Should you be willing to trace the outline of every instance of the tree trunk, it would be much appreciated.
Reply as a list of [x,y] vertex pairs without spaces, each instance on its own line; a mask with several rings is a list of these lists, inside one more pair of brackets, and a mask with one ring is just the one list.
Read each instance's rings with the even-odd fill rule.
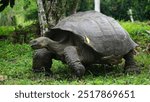
[[46,17],[49,29],[50,29],[56,25],[60,19],[61,19],[65,16],[66,10],[67,6],[66,8],[67,0],[43,0],[44,2],[44,7],[46,15]]
[[133,16],[132,9],[129,9],[128,13],[129,12],[130,19],[133,24],[134,21]]
[[70,6],[71,11],[70,9],[70,14],[75,14],[77,11],[78,6],[79,2],[79,0],[73,0],[72,3],[71,8]]
[[94,4],[95,10],[96,11],[100,12],[100,0],[94,0]]
[[40,29],[41,37],[42,35],[43,37],[48,30],[48,26],[47,28],[48,25],[46,19],[45,10],[44,9],[42,0],[37,0],[38,10],[38,15],[40,27]]
[[45,32],[49,31],[47,30],[53,28],[59,21],[60,20],[65,17],[66,12],[69,7],[69,10],[71,14],[72,14],[76,13],[78,5],[80,0],[70,0],[72,1],[64,0],[37,0],[38,8],[38,12],[40,27],[42,37],[43,36],[45,36]]

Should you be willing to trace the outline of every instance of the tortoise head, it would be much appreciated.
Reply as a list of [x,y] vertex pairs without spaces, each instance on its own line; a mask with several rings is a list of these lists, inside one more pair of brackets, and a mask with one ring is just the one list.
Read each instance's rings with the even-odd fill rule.
[[39,49],[44,48],[51,49],[52,51],[53,45],[54,47],[56,42],[52,40],[47,37],[40,37],[35,39],[34,39],[30,41],[30,46],[31,44],[32,49]]

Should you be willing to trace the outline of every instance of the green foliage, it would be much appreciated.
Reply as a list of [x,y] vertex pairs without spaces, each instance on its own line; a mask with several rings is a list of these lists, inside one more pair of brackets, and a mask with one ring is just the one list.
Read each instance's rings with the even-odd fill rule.
[[[114,17],[115,19],[122,20],[130,20],[130,18],[128,12],[129,9],[132,9],[133,13],[133,18],[136,20],[146,20],[150,19],[149,16],[150,18],[150,1],[148,0],[101,0],[101,5],[100,3],[101,8],[100,8],[102,13],[106,14],[106,15]],[[78,10],[79,11],[95,10],[94,9],[94,0],[81,0],[80,3]]]
[[94,9],[94,0],[81,0],[80,3],[79,7],[79,11],[83,11],[92,10]]
[[7,26],[7,25],[11,26],[12,24],[12,26],[15,25],[16,25],[16,20],[15,13],[12,9],[12,8],[9,7],[7,8],[2,12],[0,12],[0,26]]
[[[133,13],[133,17],[135,20],[139,20],[143,21],[144,20],[149,20],[150,14],[150,1],[148,0],[101,0],[101,12],[109,16],[111,16],[117,19],[122,20],[127,20],[131,19],[129,17],[128,10],[131,9],[132,9]],[[0,13],[0,26],[13,25],[23,25],[24,23],[32,20],[33,21],[37,20],[38,16],[36,1],[37,0],[16,0],[15,2],[15,6],[12,8],[8,6],[4,11]],[[52,9],[53,12],[52,15],[54,18],[58,23],[58,20],[65,16],[65,13],[67,16],[70,15],[70,10],[72,7],[72,0],[59,0],[59,2],[55,5],[57,6]],[[82,11],[93,10],[94,8],[94,0],[80,0],[77,11]],[[51,21],[50,19],[49,23]],[[57,14],[56,12],[57,10]],[[46,15],[48,15],[47,13]]]
[[[101,12],[105,14],[113,17],[120,20],[129,20],[128,10],[131,9],[133,10],[133,18],[136,20],[149,20],[150,14],[150,1],[148,0],[101,0]],[[8,6],[4,11],[0,13],[0,26],[9,25],[20,25],[23,23],[27,21],[33,20],[37,20],[38,14],[37,9],[36,0],[17,0],[15,1],[15,5],[12,9]],[[69,15],[70,15],[70,9],[71,9],[70,5],[72,5],[72,1],[68,0],[62,0],[57,3],[56,8],[53,9],[55,12],[57,9],[58,13],[54,13],[53,16],[56,17],[56,18],[58,22],[60,16],[64,16],[64,14]],[[77,11],[82,11],[93,10],[94,8],[94,0],[80,0],[79,5]]]
[[16,26],[14,31],[15,32],[11,33],[11,38],[10,38],[13,43],[21,43],[19,44],[23,43],[27,43],[32,39],[40,35],[40,33],[38,23],[35,22],[29,25],[26,24],[26,26],[22,26],[20,25]]
[[37,20],[38,18],[38,9],[37,11],[38,8],[37,7],[36,0],[24,0],[24,5],[25,3],[24,9],[26,13],[25,14],[25,21],[33,20]]
[[3,35],[9,36],[14,30],[14,27],[12,26],[0,26],[0,36]]
[[5,26],[9,25],[7,26],[14,25],[12,26],[18,25],[22,25],[25,21],[29,20],[27,21],[32,20],[37,20],[37,8],[36,1],[34,0],[16,0],[15,2],[15,6],[12,8],[8,6],[4,11],[0,12],[0,26]]
[[22,25],[14,26],[16,27],[12,26],[0,26],[0,40],[8,39],[14,43],[26,43],[30,41],[32,39],[40,35],[40,33],[39,26],[37,22],[27,22],[23,24],[23,27]]
[[117,19],[127,19],[125,20],[129,19],[129,16],[127,14],[128,8],[130,4],[128,3],[131,3],[127,1],[129,0],[101,0],[101,12],[107,15],[112,16]]
[[133,18],[136,20],[144,20],[149,19],[150,15],[150,1],[148,0],[101,0],[101,9],[102,13],[104,13],[105,14],[113,17],[120,20],[124,19],[125,20],[129,20],[128,10],[131,9],[133,10]]
[[150,26],[146,23],[142,22],[144,23],[140,22],[134,22],[136,23],[127,22],[120,22],[120,23],[128,32],[134,40],[138,43],[140,43],[138,44],[142,47],[147,45],[147,43],[150,43],[150,35],[145,31],[150,31]]
[[131,9],[132,7],[133,10],[133,15],[136,20],[142,20],[149,19],[150,21],[150,0],[136,0],[132,1]]

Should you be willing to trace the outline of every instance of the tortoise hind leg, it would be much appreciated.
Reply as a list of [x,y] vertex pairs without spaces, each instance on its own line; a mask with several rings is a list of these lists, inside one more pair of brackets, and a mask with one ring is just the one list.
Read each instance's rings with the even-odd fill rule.
[[65,59],[67,64],[72,68],[74,69],[72,70],[74,70],[77,77],[79,77],[83,76],[85,72],[85,68],[81,62],[79,58],[79,55],[78,55],[76,47],[72,46],[69,46],[65,48],[64,51]]
[[125,62],[125,64],[124,69],[125,73],[134,73],[139,74],[140,72],[140,70],[136,64],[135,60],[134,59],[134,50],[132,50],[124,56]]

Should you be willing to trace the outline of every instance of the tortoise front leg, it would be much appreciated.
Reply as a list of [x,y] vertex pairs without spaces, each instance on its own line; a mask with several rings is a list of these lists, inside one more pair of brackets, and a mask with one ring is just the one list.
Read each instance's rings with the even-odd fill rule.
[[33,55],[33,61],[32,68],[33,72],[44,72],[45,70],[45,75],[48,76],[52,73],[50,69],[52,64],[52,53],[46,49],[45,48],[36,50],[35,51]]
[[64,54],[66,63],[72,68],[73,68],[77,77],[79,77],[83,76],[85,72],[85,68],[81,62],[79,58],[79,57],[76,47],[72,46],[68,46],[70,47],[66,47],[64,50]]
[[136,73],[136,74],[140,73],[140,70],[136,64],[135,60],[134,59],[134,50],[132,50],[124,56],[125,62],[125,64],[124,69],[126,73]]

